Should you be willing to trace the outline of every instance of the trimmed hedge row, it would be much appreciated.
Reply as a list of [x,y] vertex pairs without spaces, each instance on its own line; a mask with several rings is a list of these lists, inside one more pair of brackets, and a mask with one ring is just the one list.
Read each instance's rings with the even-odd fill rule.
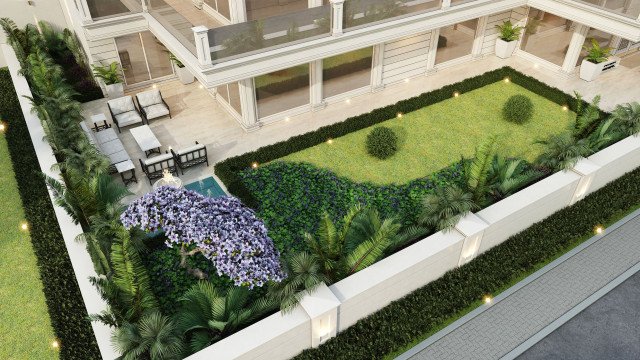
[[575,241],[593,233],[594,225],[606,223],[640,204],[640,167],[622,177],[570,207],[565,208],[507,240],[462,267],[449,271],[445,275],[360,321],[317,349],[306,350],[294,359],[300,360],[319,359],[378,359],[398,350],[436,328],[446,320],[467,308],[487,294],[495,293],[519,277],[530,272],[536,266],[568,250]]
[[578,105],[576,98],[544,83],[534,78],[521,73],[510,67],[504,67],[441,88],[412,98],[400,101],[395,104],[376,109],[368,113],[349,118],[342,122],[322,127],[315,131],[292,137],[288,140],[264,147],[252,152],[230,158],[215,165],[215,173],[224,183],[229,191],[239,198],[248,206],[256,207],[256,201],[249,190],[244,186],[239,175],[241,171],[250,167],[253,162],[265,163],[324,142],[329,138],[336,138],[390,119],[395,117],[398,112],[408,113],[450,98],[455,91],[465,93],[502,80],[508,77],[513,82],[547,99],[560,105],[568,105],[571,110],[576,111]]
[[40,172],[36,155],[8,69],[2,68],[0,72],[0,117],[9,124],[6,137],[26,218],[30,226],[30,234],[42,282],[45,298],[55,335],[60,341],[60,359],[101,359],[100,354],[87,313],[74,273],[48,192]]

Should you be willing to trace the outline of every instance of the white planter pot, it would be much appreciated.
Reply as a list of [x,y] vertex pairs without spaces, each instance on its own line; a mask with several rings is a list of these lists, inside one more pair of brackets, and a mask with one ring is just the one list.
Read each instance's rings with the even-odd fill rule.
[[511,57],[515,50],[517,45],[517,41],[516,40],[508,42],[498,38],[496,41],[495,50],[495,54],[499,57],[505,59]]
[[191,74],[189,70],[186,67],[180,68],[176,66],[175,69],[177,75],[181,83],[186,85],[187,84],[193,83],[195,80],[195,76]]
[[119,98],[124,96],[124,84],[122,83],[115,83],[117,84],[105,85],[107,94],[110,99],[114,99]]
[[588,61],[586,59],[582,61],[580,68],[580,78],[586,81],[593,81],[602,73],[604,66],[607,62],[603,62],[598,64]]
[[195,7],[201,10],[203,8],[203,4],[204,0],[192,0],[193,3]]

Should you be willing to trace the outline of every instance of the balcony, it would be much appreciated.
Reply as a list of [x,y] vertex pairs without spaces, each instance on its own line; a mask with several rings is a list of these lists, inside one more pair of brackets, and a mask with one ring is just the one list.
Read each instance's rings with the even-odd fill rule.
[[640,15],[640,0],[580,0],[580,2],[588,4],[593,7],[634,19],[638,19]]

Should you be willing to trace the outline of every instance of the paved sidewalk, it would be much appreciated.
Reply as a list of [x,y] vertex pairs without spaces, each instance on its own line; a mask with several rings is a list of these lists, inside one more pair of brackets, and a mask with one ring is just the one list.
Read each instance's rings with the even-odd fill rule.
[[418,345],[397,359],[428,360],[453,359],[498,359],[504,356],[615,279],[640,262],[640,210],[608,229],[604,235],[593,238],[495,298],[492,304],[476,310]]

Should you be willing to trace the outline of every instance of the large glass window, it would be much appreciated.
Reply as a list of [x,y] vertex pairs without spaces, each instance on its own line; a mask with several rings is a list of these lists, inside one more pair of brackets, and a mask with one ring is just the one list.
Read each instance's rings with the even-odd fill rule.
[[573,33],[573,22],[563,18],[537,9],[531,8],[521,44],[521,49],[544,60],[559,66],[562,66],[570,44]]
[[114,16],[127,14],[128,13],[141,11],[141,5],[140,1],[125,2],[120,0],[87,0],[87,4],[90,14],[93,19],[97,19]]
[[323,60],[323,96],[327,98],[343,93],[368,86],[371,84],[371,74],[373,47],[369,47],[328,58]]
[[472,54],[473,45],[475,37],[478,20],[474,19],[468,21],[441,28],[439,38],[437,43],[436,64],[440,64],[452,60]]
[[308,0],[245,0],[246,5],[247,17],[249,21],[264,19],[276,16],[284,15],[304,10],[308,8]]
[[173,68],[170,61],[165,47],[148,31],[145,32],[127,35],[115,38],[116,45],[123,70],[126,85],[130,85],[166,76],[173,74]]
[[640,14],[640,0],[577,0],[590,4],[608,11],[614,12],[635,19],[637,19]]
[[204,3],[208,5],[214,10],[227,19],[230,19],[230,17],[229,0],[204,0]]
[[240,100],[239,85],[236,81],[235,83],[232,83],[219,86],[216,88],[218,96],[219,96],[228,104],[239,114],[242,113]]
[[254,79],[255,83],[258,114],[259,118],[262,118],[305,105],[310,103],[310,93],[309,64],[305,64],[298,66],[282,70],[259,76]]
[[346,0],[344,4],[344,28],[346,31],[375,23],[386,21],[390,19],[413,14],[441,9],[442,5],[442,0]]

